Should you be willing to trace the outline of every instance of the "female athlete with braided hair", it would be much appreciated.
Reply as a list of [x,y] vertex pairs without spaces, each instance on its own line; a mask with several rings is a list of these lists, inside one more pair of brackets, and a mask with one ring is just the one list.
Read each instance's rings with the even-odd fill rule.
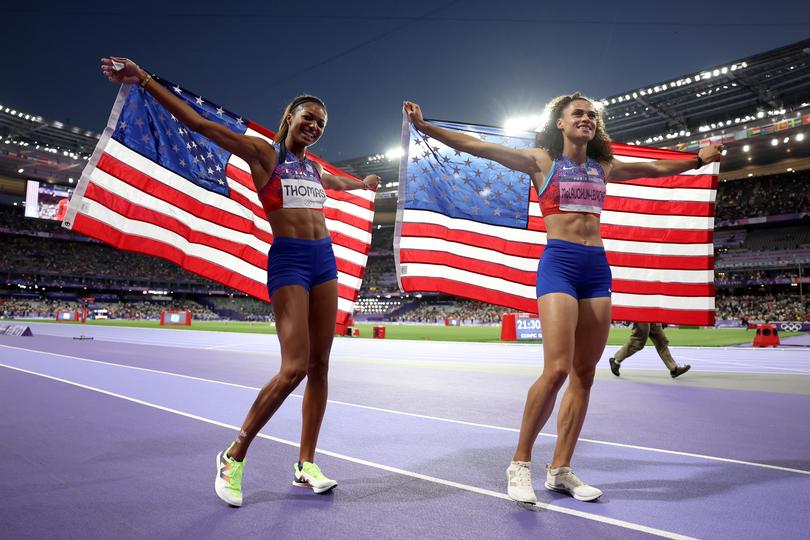
[[301,95],[287,105],[273,145],[262,138],[238,134],[223,126],[205,119],[167,90],[131,60],[114,57],[101,60],[102,73],[113,82],[139,84],[186,126],[248,163],[253,181],[275,237],[268,256],[268,291],[272,301],[281,352],[280,371],[262,388],[247,415],[235,442],[218,454],[215,489],[218,496],[232,506],[241,506],[243,500],[241,485],[244,458],[252,441],[287,397],[307,377],[302,409],[303,420],[299,461],[294,464],[294,484],[321,493],[336,487],[337,482],[326,477],[314,463],[315,448],[327,401],[327,380],[329,357],[335,330],[338,296],[336,263],[322,210],[326,197],[325,188],[335,190],[376,189],[380,177],[369,175],[361,182],[325,173],[319,164],[307,158],[307,149],[319,140],[327,123],[327,109],[319,97]]

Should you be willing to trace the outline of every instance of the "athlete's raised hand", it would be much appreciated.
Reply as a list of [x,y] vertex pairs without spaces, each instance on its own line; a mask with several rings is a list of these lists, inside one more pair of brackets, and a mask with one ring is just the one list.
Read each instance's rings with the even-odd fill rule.
[[703,163],[711,163],[716,161],[720,161],[722,154],[723,148],[724,148],[722,144],[710,144],[702,148],[701,148],[698,154]]
[[408,101],[404,101],[403,108],[408,117],[410,121],[417,129],[421,128],[424,124],[424,120],[421,108],[418,104]]
[[141,83],[144,76],[144,73],[137,64],[127,58],[119,57],[106,57],[101,59],[101,72],[112,82],[118,84],[123,84],[127,83],[136,84]]

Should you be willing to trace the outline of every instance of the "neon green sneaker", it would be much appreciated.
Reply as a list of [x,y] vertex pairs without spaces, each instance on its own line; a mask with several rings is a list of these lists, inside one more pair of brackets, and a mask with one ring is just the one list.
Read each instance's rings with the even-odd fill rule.
[[314,492],[319,494],[328,491],[337,486],[337,481],[327,478],[321,471],[318,466],[310,462],[298,462],[294,464],[294,476],[293,485],[299,487],[311,488]]
[[215,492],[223,501],[232,506],[237,507],[241,507],[243,499],[241,487],[244,461],[238,461],[231,457],[227,456],[227,449],[218,454],[216,458],[217,472],[215,480]]

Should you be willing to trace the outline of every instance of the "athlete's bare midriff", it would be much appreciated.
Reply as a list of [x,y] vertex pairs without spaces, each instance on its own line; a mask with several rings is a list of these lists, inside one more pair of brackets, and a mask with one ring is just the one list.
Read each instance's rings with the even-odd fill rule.
[[288,237],[309,240],[315,240],[330,236],[325,223],[324,215],[321,211],[303,208],[276,209],[268,214],[268,219],[272,229],[273,235],[277,237]]
[[554,214],[544,217],[544,222],[547,229],[547,238],[567,241],[590,246],[602,246],[602,242],[600,232],[600,221],[598,217],[592,214],[578,213],[563,213],[561,214]]

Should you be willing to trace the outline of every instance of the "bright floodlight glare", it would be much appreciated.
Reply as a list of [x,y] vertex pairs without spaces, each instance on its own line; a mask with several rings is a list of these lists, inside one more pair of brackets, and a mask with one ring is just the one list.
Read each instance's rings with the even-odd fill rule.
[[774,138],[774,139],[771,140],[771,144],[774,146],[777,146],[778,144],[778,140]]
[[796,141],[802,141],[804,138],[804,134],[802,133],[800,133],[796,135],[795,138]]
[[743,151],[745,152],[749,152],[750,148],[750,146],[746,144],[746,145],[743,146]]
[[390,149],[385,153],[385,157],[390,160],[395,160],[400,158],[404,153],[401,147],[395,147]]
[[541,125],[541,116],[535,115],[526,115],[528,116],[513,117],[506,120],[503,125],[505,131],[509,134],[516,134],[522,132],[537,130]]

